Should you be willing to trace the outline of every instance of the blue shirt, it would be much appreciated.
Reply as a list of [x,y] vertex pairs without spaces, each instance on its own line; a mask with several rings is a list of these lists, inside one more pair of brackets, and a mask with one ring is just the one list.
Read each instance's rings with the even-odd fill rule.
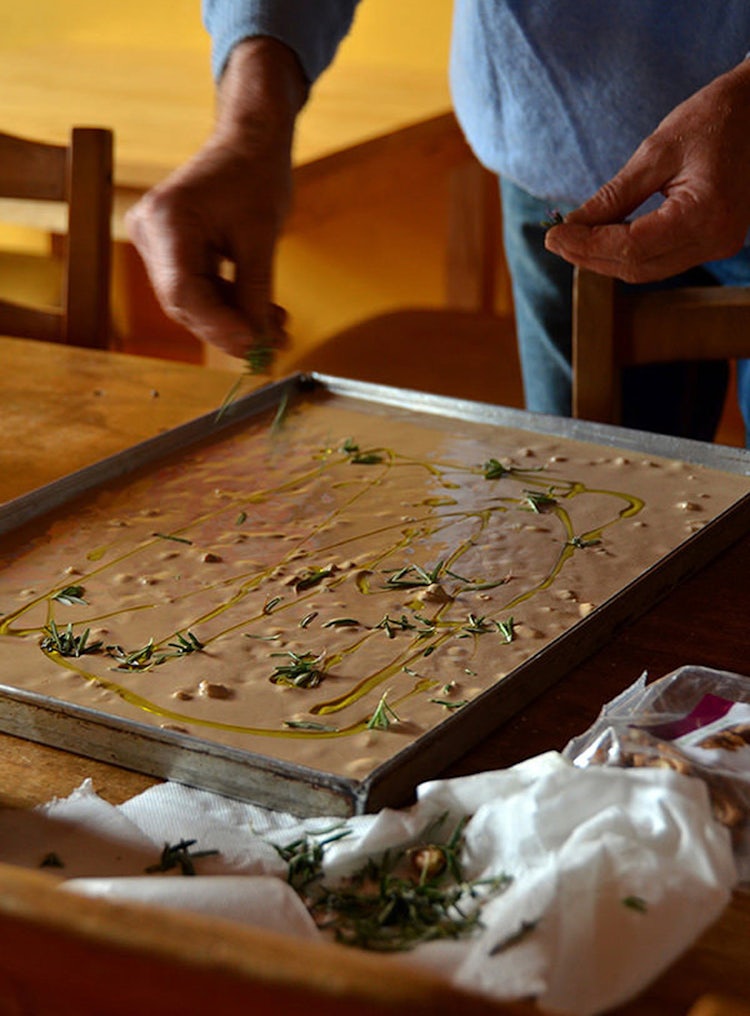
[[[456,114],[472,147],[483,164],[549,203],[581,203],[616,172],[670,110],[709,81],[741,62],[750,48],[750,0],[455,0],[450,79]],[[213,71],[218,77],[233,46],[243,38],[262,34],[276,37],[295,50],[310,81],[314,81],[333,58],[338,44],[350,28],[358,0],[204,0],[204,19],[213,40]]]

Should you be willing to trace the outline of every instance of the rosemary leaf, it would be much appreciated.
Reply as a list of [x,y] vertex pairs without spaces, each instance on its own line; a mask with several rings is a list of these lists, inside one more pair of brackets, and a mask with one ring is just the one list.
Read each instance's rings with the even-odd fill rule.
[[318,656],[309,652],[300,654],[291,651],[284,653],[273,653],[272,656],[284,656],[289,658],[290,663],[278,665],[269,679],[272,683],[294,687],[309,688],[317,687],[322,681],[324,674],[320,665],[323,659],[322,654]]
[[87,600],[83,599],[84,587],[80,585],[70,585],[60,590],[52,596],[52,599],[65,605],[71,605],[75,604],[86,605]]
[[399,717],[386,700],[387,692],[381,697],[372,715],[367,723],[367,729],[387,730],[393,720],[399,723]]
[[431,697],[430,702],[444,707],[450,710],[452,710],[460,708],[467,704],[468,700],[451,700],[432,698]]
[[646,913],[648,908],[647,901],[642,897],[635,895],[628,895],[621,900],[622,904],[630,909],[640,913]]
[[326,578],[331,576],[334,571],[333,565],[328,565],[322,568],[312,568],[303,573],[293,584],[295,591],[298,593],[314,587],[321,583]]
[[506,621],[502,621],[496,622],[498,630],[503,637],[506,643],[510,643],[515,639],[514,621],[513,617],[509,617]]
[[283,725],[290,729],[324,732],[339,732],[337,727],[313,721],[306,721],[284,720]]
[[588,548],[589,547],[598,545],[602,542],[599,538],[586,539],[579,536],[575,536],[570,540],[568,541],[568,545],[572,546],[578,549]]
[[493,956],[497,955],[517,944],[528,936],[535,928],[538,922],[522,920],[521,924],[517,930],[493,946],[489,951],[488,955]]
[[482,466],[484,478],[490,480],[498,479],[510,473],[511,469],[503,465],[500,461],[495,458],[491,458]]
[[165,843],[159,861],[144,870],[148,873],[165,872],[174,868],[179,867],[183,876],[192,876],[196,875],[194,861],[199,858],[218,855],[219,851],[214,849],[210,849],[190,852],[190,848],[198,841],[194,839],[188,840],[184,839],[173,845]]

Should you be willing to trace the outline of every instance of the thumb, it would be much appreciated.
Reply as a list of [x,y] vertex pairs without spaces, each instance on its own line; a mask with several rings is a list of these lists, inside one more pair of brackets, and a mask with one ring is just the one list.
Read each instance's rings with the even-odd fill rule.
[[276,348],[285,344],[286,336],[284,325],[286,316],[282,309],[272,302],[272,267],[273,249],[264,244],[258,244],[239,251],[234,264],[234,277],[232,282],[226,286],[226,299],[246,323],[251,338],[250,347]]

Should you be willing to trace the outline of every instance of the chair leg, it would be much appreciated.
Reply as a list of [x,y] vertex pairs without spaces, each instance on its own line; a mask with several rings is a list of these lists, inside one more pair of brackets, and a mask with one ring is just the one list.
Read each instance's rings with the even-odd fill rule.
[[620,374],[616,360],[615,337],[615,283],[613,279],[576,268],[574,275],[573,313],[573,417],[600,422],[618,423],[621,415]]

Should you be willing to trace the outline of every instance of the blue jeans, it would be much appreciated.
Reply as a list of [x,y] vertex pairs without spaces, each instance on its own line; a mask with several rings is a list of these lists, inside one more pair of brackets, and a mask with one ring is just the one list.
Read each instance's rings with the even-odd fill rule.
[[[505,255],[511,275],[526,406],[531,411],[570,416],[572,384],[571,349],[573,266],[544,249],[545,227],[540,224],[549,217],[549,207],[505,179],[501,183]],[[719,360],[700,363],[655,364],[627,369],[623,382],[623,424],[630,427],[711,441],[721,415],[726,388],[727,365]],[[750,250],[746,248],[734,258],[710,263],[655,285],[659,288],[719,284],[750,285]],[[746,429],[746,440],[750,448],[750,360],[738,362],[738,394]],[[560,207],[562,215],[573,209]]]

